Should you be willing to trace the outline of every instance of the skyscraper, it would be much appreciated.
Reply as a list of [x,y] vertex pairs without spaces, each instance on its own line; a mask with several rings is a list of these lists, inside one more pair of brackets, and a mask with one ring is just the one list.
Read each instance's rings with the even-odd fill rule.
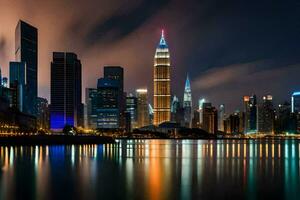
[[258,110],[257,114],[258,114],[257,126],[258,132],[268,134],[272,134],[274,131],[274,110],[272,100],[272,96],[270,95],[268,95],[263,97],[263,103],[258,106]]
[[97,128],[97,115],[98,97],[98,92],[96,88],[86,88],[86,96],[85,94],[86,99],[87,113],[87,127],[90,128]]
[[163,122],[170,121],[171,119],[171,115],[170,111],[171,105],[171,99],[170,78],[171,80],[170,71],[170,55],[167,43],[166,42],[164,36],[164,31],[162,31],[161,38],[156,50],[154,58],[154,102],[154,119],[153,123],[154,125],[158,125]]
[[49,128],[49,113],[48,100],[44,98],[38,97],[37,100],[37,128],[48,130]]
[[120,95],[119,88],[119,81],[114,79],[104,78],[99,78],[98,81],[97,87],[98,93],[97,122],[97,128],[112,129],[116,129],[120,127],[120,123],[119,96]]
[[216,134],[218,130],[218,124],[217,109],[214,107],[212,107],[211,103],[203,103],[203,107],[202,105],[203,111],[203,123],[202,128],[209,133]]
[[26,96],[26,88],[27,84],[26,77],[26,63],[24,62],[10,62],[9,73],[9,77],[10,84],[9,82],[10,87],[15,89],[17,99],[16,99],[18,111],[22,112],[27,110],[24,108],[26,104],[25,102]]
[[256,95],[251,95],[253,96],[244,96],[244,107],[245,119],[244,117],[245,123],[245,127],[244,132],[247,133],[255,133],[257,130],[257,106]]
[[291,112],[294,113],[299,113],[300,111],[300,92],[294,92],[291,97]]
[[51,63],[51,96],[50,119],[50,128],[53,130],[61,131],[65,125],[78,126],[83,126],[83,105],[81,101],[82,95],[82,89],[81,62],[74,53],[54,52],[53,55],[53,60]]
[[218,130],[223,131],[224,131],[224,127],[225,113],[225,106],[226,105],[222,104],[219,106],[218,121]]
[[147,97],[148,93],[147,94],[147,89],[138,89],[136,90],[137,104],[137,126],[138,128],[143,127],[149,125],[149,118],[148,105],[148,101]]
[[24,109],[25,112],[32,115],[36,115],[36,104],[38,89],[38,76],[37,78],[38,72],[38,29],[29,24],[21,20],[17,24],[15,31],[15,53],[16,61],[26,63],[26,82],[27,80],[26,90],[25,95],[26,93],[26,105]]
[[203,104],[207,101],[203,98],[198,100],[198,104],[199,110],[198,108],[199,112],[199,119],[200,127],[202,127],[203,121]]
[[183,101],[184,115],[184,122],[186,127],[191,128],[192,116],[192,102],[191,87],[189,77],[187,74],[186,83],[185,81],[184,97]]
[[126,109],[126,95],[124,92],[124,69],[120,66],[104,66],[104,78],[117,81],[118,85],[118,92],[119,90],[118,99],[118,108],[120,117],[119,118],[119,123],[120,128],[125,128],[125,117],[124,113]]
[[300,92],[295,92],[292,94],[291,101],[291,111],[293,115],[297,118],[297,132],[300,132]]
[[[132,94],[128,94],[130,95],[126,97],[126,111],[130,113],[131,123],[131,128],[137,128],[137,97],[136,97]],[[147,108],[148,110],[148,106],[147,104]]]

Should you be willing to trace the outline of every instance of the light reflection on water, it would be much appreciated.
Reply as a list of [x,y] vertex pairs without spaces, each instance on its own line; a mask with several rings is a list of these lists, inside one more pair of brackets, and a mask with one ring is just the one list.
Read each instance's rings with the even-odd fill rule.
[[117,144],[92,145],[10,147],[0,146],[0,160],[1,164],[0,183],[0,199],[26,198],[31,199],[54,199],[59,198],[80,199],[97,199],[101,198],[128,199],[172,199],[176,198],[184,199],[201,198],[206,199],[233,198],[254,199],[263,198],[290,199],[300,199],[300,176],[299,161],[300,142],[295,140],[269,141],[239,140],[124,140]]

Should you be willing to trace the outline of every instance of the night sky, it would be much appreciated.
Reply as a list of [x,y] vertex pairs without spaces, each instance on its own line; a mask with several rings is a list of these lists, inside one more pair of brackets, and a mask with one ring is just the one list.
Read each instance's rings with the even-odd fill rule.
[[[125,90],[132,93],[136,88],[145,87],[152,93],[153,56],[160,37],[160,30],[164,29],[171,54],[172,68],[172,93],[182,98],[186,73],[190,74],[194,106],[198,104],[196,99],[203,97],[211,101],[216,106],[224,102],[229,112],[241,108],[243,95],[257,94],[260,100],[262,95],[272,94],[276,104],[288,99],[292,91],[300,89],[300,1],[294,0],[256,0],[249,1],[219,0],[107,0],[0,0],[0,65],[4,74],[8,77],[8,62],[14,60],[14,36],[15,26],[20,18],[39,28],[39,95],[49,99],[50,81],[50,64],[53,51],[72,51],[77,54],[83,65],[83,88],[96,86],[97,79],[102,76],[102,66],[107,65],[122,65],[125,69]],[[152,103],[152,96],[148,98]]]

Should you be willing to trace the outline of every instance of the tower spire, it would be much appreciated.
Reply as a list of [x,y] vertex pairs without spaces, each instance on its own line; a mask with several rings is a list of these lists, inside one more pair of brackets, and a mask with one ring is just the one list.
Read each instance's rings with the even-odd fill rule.
[[162,29],[161,32],[161,36],[159,46],[161,48],[167,48],[168,47],[166,41],[165,40],[165,36],[164,29]]
[[191,87],[190,86],[189,74],[187,72],[187,76],[185,84],[185,90],[190,90]]

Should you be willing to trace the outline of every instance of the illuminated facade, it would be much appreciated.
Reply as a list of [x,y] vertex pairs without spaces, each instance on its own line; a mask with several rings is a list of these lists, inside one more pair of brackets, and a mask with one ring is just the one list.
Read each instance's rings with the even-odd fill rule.
[[136,90],[137,104],[137,126],[138,128],[143,127],[149,125],[149,114],[148,110],[147,89],[138,89]]
[[159,44],[156,49],[154,60],[154,118],[153,123],[154,125],[158,125],[164,122],[172,120],[171,119],[171,100],[170,77],[170,56],[168,46],[165,40],[164,36],[164,32],[162,31],[161,39],[160,40]]
[[185,81],[184,97],[183,101],[184,115],[184,119],[185,127],[191,128],[192,116],[192,102],[191,87],[189,77],[187,74],[186,83]]
[[218,115],[218,130],[220,131],[224,131],[224,127],[225,113],[225,106],[226,105],[222,104],[219,106]]

